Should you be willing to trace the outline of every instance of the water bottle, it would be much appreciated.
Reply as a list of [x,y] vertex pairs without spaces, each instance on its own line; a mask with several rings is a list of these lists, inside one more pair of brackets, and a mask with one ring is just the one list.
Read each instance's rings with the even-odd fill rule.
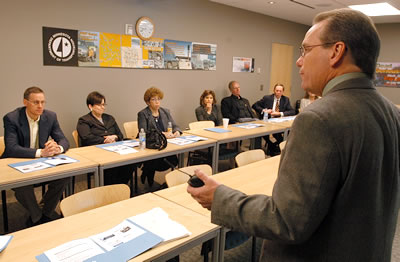
[[168,122],[168,125],[167,132],[172,133],[172,123],[170,122]]
[[144,150],[146,147],[146,133],[145,133],[143,128],[142,127],[139,133],[139,148],[140,150]]
[[269,113],[265,112],[263,114],[263,120],[264,122],[268,122],[268,114]]

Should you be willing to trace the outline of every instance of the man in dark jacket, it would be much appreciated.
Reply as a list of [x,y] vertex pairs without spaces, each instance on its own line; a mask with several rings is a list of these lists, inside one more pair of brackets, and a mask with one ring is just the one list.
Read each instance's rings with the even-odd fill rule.
[[251,108],[248,100],[240,96],[240,84],[236,81],[231,81],[229,84],[229,89],[231,93],[231,96],[223,98],[221,102],[221,109],[223,118],[229,118],[229,123],[232,124],[239,122],[244,122],[258,119],[257,117]]
[[[18,108],[4,116],[3,120],[4,126],[4,132],[5,150],[1,158],[15,157],[13,158],[29,158],[50,157],[67,151],[69,147],[69,142],[65,137],[60,127],[55,113],[44,109],[45,103],[45,96],[43,91],[38,87],[30,87],[24,93],[24,97],[23,102],[25,106]],[[43,209],[40,208],[35,197],[33,185],[14,188],[16,198],[28,211],[30,216],[27,222],[27,226],[37,225],[52,220],[55,214],[54,211],[69,180],[68,178],[51,181],[48,186],[48,190],[43,197]]]
[[[264,96],[262,99],[253,104],[252,108],[256,111],[260,118],[262,118],[264,114],[268,114],[268,117],[279,117],[295,115],[295,111],[291,106],[289,98],[283,95],[284,91],[284,85],[278,83],[273,87],[274,94]],[[277,133],[272,136],[277,140],[273,143],[269,138],[269,136],[264,137],[268,145],[268,149],[267,154],[272,156],[276,155],[280,153],[279,145],[283,140],[283,133]]]

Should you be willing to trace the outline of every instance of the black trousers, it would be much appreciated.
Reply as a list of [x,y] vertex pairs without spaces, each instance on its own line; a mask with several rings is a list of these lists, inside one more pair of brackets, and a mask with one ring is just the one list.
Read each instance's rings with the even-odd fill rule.
[[[143,163],[142,174],[142,181],[143,181],[147,178],[149,185],[152,186],[154,181],[154,176],[156,171],[163,171],[167,170],[172,167],[167,163],[164,160],[164,158],[159,158],[159,159],[150,160]],[[170,157],[165,157],[165,159],[171,163],[174,167],[178,165],[178,160],[177,156],[168,156]]]
[[274,151],[278,151],[279,147],[279,145],[283,140],[283,133],[275,133],[277,134],[273,134],[273,137],[278,141],[274,143],[273,143],[270,141],[269,136],[264,136],[264,138],[266,141],[268,145],[268,149]]
[[132,177],[133,172],[135,167],[135,163],[130,165],[122,166],[109,169],[106,169],[104,173],[104,185],[121,184],[128,184],[129,181]]

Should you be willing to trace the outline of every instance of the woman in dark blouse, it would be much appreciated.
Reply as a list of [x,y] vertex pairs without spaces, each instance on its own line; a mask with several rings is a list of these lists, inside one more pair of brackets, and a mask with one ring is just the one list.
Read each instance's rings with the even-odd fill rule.
[[216,99],[214,91],[210,90],[205,90],[202,94],[200,98],[200,105],[195,111],[196,117],[198,121],[205,121],[209,120],[214,122],[216,126],[218,126],[222,125],[222,114],[219,106],[216,105]]
[[[86,101],[88,107],[90,111],[89,113],[79,118],[77,126],[77,131],[79,135],[80,145],[83,146],[112,143],[118,141],[123,140],[123,135],[118,126],[113,116],[104,113],[106,105],[106,101],[104,96],[98,92],[94,91],[89,94]],[[132,173],[134,169],[134,165],[128,165],[110,169],[106,169],[104,173],[104,185],[123,183],[126,184],[132,176]]]
[[[162,132],[168,139],[170,138],[179,137],[181,133],[180,129],[175,122],[170,113],[168,109],[161,107],[161,101],[163,98],[163,92],[159,89],[155,87],[150,87],[152,88],[147,89],[144,95],[144,101],[148,106],[142,110],[138,114],[138,127],[140,131],[143,128],[145,132],[150,129],[153,128],[157,129]],[[146,178],[147,178],[149,186],[153,186],[155,171],[165,171],[171,167],[164,161],[164,158],[162,158],[158,159],[147,161],[143,164],[141,179],[141,181],[144,185]],[[166,159],[175,166],[177,165],[178,161],[177,156],[170,156],[165,158]],[[172,130],[168,130],[168,123],[171,123]]]

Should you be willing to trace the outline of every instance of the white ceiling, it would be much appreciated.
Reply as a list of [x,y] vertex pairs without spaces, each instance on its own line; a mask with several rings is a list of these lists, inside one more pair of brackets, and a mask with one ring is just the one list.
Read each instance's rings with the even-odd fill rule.
[[[346,7],[349,5],[366,4],[381,2],[388,2],[393,6],[400,10],[400,0],[273,0],[275,4],[269,4],[269,0],[208,0],[210,1],[243,9],[295,22],[311,26],[313,17],[318,13],[329,10]],[[375,23],[400,23],[400,15],[395,16],[377,17],[371,17]]]

